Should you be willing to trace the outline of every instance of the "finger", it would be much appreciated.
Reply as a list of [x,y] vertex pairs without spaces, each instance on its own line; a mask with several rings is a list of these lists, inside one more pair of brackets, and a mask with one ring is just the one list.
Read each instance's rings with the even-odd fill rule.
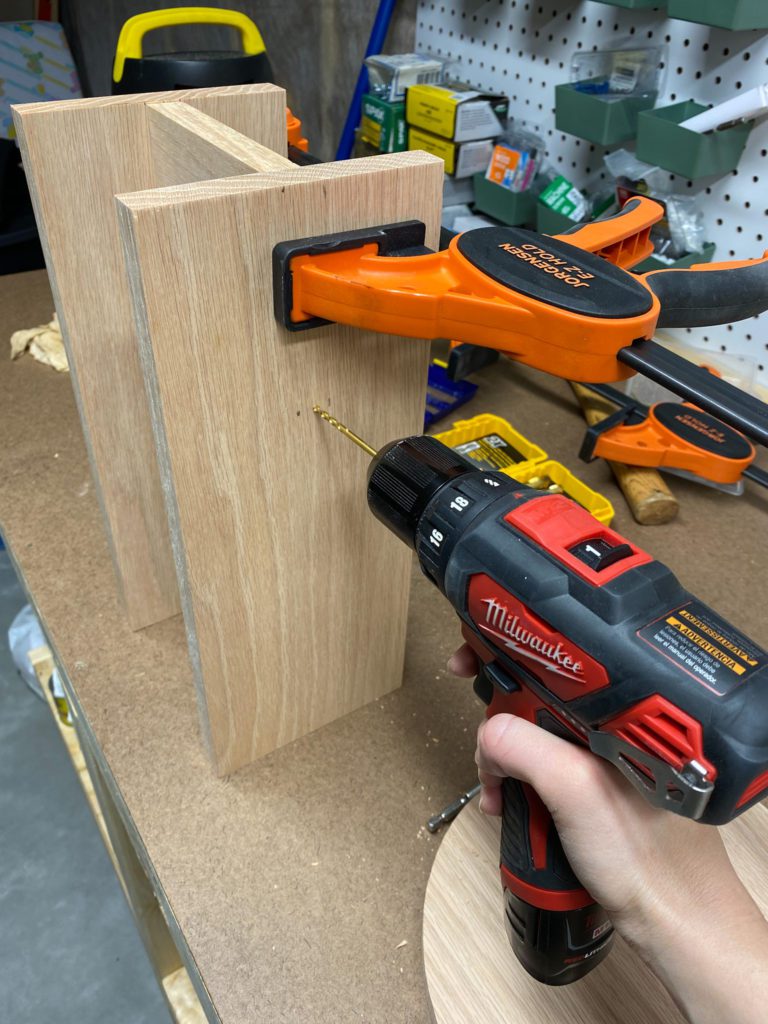
[[494,815],[499,816],[502,812],[502,793],[501,786],[503,779],[482,770],[477,773],[482,786],[479,803],[480,810],[487,815]]
[[478,764],[480,771],[494,777],[512,777],[531,784],[551,810],[559,804],[575,800],[580,803],[591,784],[591,777],[595,771],[593,755],[525,720],[512,715],[498,714],[482,723],[478,731]]
[[448,671],[460,677],[470,677],[476,675],[479,670],[479,666],[477,656],[469,644],[465,643],[451,656],[447,664]]

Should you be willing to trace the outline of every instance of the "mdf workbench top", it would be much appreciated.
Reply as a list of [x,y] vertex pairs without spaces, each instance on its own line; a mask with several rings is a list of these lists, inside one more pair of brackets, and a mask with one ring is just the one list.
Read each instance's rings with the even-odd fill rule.
[[[11,364],[6,342],[13,330],[49,320],[53,307],[44,271],[0,279],[0,528],[42,620],[114,795],[177,936],[187,967],[202,981],[223,1024],[266,1022],[428,1022],[430,1015],[421,954],[422,905],[431,863],[439,841],[423,828],[428,817],[473,782],[474,731],[481,712],[468,681],[452,679],[443,668],[459,637],[458,625],[442,596],[414,569],[403,688],[225,779],[216,779],[203,751],[181,617],[132,633],[122,613],[69,379],[24,357]],[[768,522],[768,493],[751,486],[741,500],[673,479],[682,506],[678,521],[661,527],[638,527],[632,522],[604,464],[578,465],[576,455],[584,423],[566,384],[503,362],[479,375],[481,390],[462,415],[497,412],[611,498],[618,510],[614,526],[674,568],[687,586],[762,644],[768,644],[768,552],[762,542]],[[294,642],[312,643],[299,629]]]

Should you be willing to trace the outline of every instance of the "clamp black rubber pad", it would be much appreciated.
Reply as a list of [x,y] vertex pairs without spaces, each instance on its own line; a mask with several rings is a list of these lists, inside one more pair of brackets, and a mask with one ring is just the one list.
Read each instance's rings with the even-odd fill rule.
[[742,434],[729,427],[721,421],[701,410],[689,408],[679,403],[665,402],[656,405],[653,410],[654,417],[668,430],[684,441],[693,444],[700,449],[717,455],[723,459],[740,460],[751,456],[754,450],[752,446]]
[[293,305],[293,286],[291,268],[291,261],[301,255],[318,255],[358,248],[368,244],[376,244],[380,256],[424,255],[434,251],[424,246],[426,227],[422,222],[414,220],[370,228],[299,239],[278,243],[273,250],[273,291],[275,316],[278,322],[291,331],[296,332],[327,325],[333,322],[316,316],[297,323],[290,318]]
[[[745,436],[709,413],[677,402],[656,403],[652,409],[653,417],[665,428],[683,441],[693,445],[701,451],[709,452],[727,460],[743,460],[754,453],[754,449]],[[594,451],[599,437],[618,426],[639,424],[647,419],[651,411],[648,407],[607,386],[599,385],[586,385],[597,393],[621,405],[616,411],[587,429],[578,455],[585,463],[595,459]]]
[[647,289],[624,270],[591,253],[549,236],[525,229],[492,227],[476,229],[462,234],[457,243],[459,253],[474,266],[503,286],[548,305],[579,315],[605,319],[624,319],[642,315],[651,309],[653,298]]

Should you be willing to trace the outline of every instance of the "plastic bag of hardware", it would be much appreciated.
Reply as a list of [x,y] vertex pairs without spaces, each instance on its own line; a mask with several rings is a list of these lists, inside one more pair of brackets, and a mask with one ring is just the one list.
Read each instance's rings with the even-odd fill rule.
[[43,700],[44,695],[37,677],[28,656],[29,652],[46,644],[47,640],[37,617],[31,605],[27,604],[20,610],[12,621],[8,630],[8,643],[11,656],[22,678],[32,691]]
[[600,96],[619,97],[654,95],[661,91],[664,64],[664,46],[651,46],[643,47],[627,42],[603,50],[589,51],[578,51],[572,55],[570,74],[572,84],[577,90]]
[[666,186],[667,176],[658,169],[642,162],[626,150],[621,150],[605,157],[605,165],[614,176],[618,203],[622,205],[635,195],[642,195],[654,199],[664,207],[665,215],[652,229],[651,234],[656,256],[670,263],[690,253],[700,252],[706,244],[706,230],[703,212],[697,197],[672,193]]
[[515,193],[526,191],[532,184],[541,167],[546,147],[541,136],[533,130],[521,127],[507,129],[496,141],[493,152],[485,177],[489,180]]

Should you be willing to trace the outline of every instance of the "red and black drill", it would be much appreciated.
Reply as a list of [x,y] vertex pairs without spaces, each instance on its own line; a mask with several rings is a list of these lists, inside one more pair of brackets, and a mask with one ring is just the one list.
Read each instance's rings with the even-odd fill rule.
[[[368,476],[368,504],[375,516],[416,551],[422,570],[456,608],[466,638],[484,664],[474,684],[490,715],[508,711],[589,749],[614,764],[654,804],[707,824],[724,824],[759,800],[768,791],[768,654],[686,590],[671,571],[564,496],[530,489],[501,473],[483,471],[435,439],[419,435],[387,444],[378,453],[327,413],[315,410],[373,456]],[[547,809],[531,787],[509,778],[504,783],[500,866],[508,934],[518,959],[534,978],[551,985],[567,984],[582,977],[607,955],[612,941],[612,922],[573,874]]]

